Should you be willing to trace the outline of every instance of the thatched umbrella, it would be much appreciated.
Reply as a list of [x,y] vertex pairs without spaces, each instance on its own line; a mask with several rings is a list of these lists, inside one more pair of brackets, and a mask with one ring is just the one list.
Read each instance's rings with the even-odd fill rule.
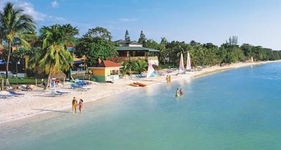
[[52,78],[54,78],[58,79],[63,80],[63,85],[64,85],[66,77],[65,72],[64,74],[61,70],[61,72],[59,72],[55,74],[52,75]]
[[61,72],[59,72],[57,73],[52,75],[53,78],[61,79],[65,79],[66,77],[65,73]]

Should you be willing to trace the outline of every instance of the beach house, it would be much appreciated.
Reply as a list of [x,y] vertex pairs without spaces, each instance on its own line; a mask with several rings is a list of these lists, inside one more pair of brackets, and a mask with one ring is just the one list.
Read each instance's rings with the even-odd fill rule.
[[134,41],[129,43],[124,40],[117,40],[119,41],[114,41],[120,45],[117,48],[116,46],[116,51],[117,51],[119,55],[118,58],[123,60],[128,61],[140,59],[146,60],[146,61],[156,65],[159,65],[158,54],[159,54],[159,50],[148,48],[143,47],[143,45]]
[[104,61],[99,60],[99,62],[96,66],[92,67],[88,67],[89,70],[91,70],[92,76],[93,77],[95,81],[100,82],[113,82],[119,79],[121,65],[112,61],[108,60],[102,60]]

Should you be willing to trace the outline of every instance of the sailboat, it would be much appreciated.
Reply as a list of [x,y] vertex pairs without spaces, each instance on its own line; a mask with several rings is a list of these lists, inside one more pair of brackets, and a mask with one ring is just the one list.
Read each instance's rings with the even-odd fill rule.
[[183,55],[182,52],[180,58],[179,67],[178,74],[184,74],[185,72],[184,64],[183,59]]
[[149,62],[147,74],[146,78],[147,76],[147,78],[151,77],[155,77],[157,74],[153,67],[151,62]]
[[191,69],[191,64],[190,55],[188,51],[187,55],[186,66],[186,71],[190,71]]

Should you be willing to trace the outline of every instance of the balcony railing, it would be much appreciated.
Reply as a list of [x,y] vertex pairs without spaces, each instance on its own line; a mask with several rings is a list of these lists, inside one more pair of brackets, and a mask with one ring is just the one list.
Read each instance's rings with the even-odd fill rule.
[[129,61],[130,60],[136,60],[141,59],[149,61],[150,60],[158,60],[158,57],[156,56],[146,56],[148,57],[142,56],[131,56],[129,57],[120,57],[121,59]]

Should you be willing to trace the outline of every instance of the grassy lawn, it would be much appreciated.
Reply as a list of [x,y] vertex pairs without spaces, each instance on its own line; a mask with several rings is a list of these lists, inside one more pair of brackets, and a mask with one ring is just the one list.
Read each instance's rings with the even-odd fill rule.
[[[25,84],[35,84],[36,80],[35,78],[29,78],[25,77],[23,78],[19,78],[11,77],[13,78],[9,78],[10,85]],[[41,79],[37,79],[37,84],[41,84],[42,83]]]

